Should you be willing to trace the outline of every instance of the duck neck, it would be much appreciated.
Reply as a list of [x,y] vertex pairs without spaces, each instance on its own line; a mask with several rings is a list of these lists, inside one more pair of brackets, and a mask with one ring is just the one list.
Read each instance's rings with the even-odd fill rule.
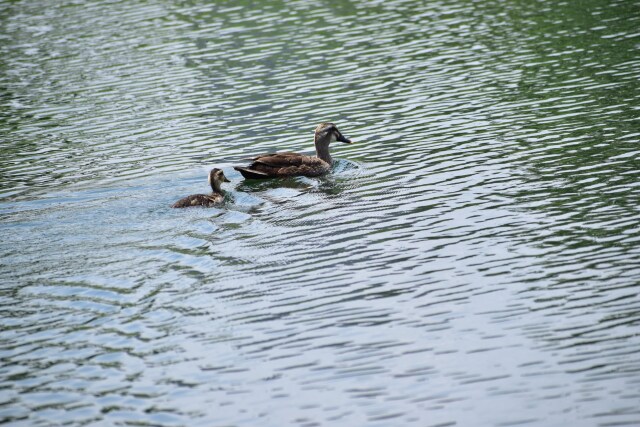
[[318,135],[315,135],[314,142],[316,150],[316,156],[322,160],[330,164],[332,163],[332,159],[330,155],[329,149],[330,141],[318,137]]
[[223,194],[222,193],[221,183],[220,182],[216,180],[212,180],[211,182],[211,186],[213,193]]

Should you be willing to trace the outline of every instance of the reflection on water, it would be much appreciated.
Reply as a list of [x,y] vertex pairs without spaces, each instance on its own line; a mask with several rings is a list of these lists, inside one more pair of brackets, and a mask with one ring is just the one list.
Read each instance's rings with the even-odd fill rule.
[[[640,197],[636,110],[639,102],[638,15],[631,1],[549,4],[526,2],[307,1],[221,2],[61,2],[55,5],[0,0],[0,222],[0,305],[0,421],[12,425],[394,425],[638,425],[639,380]],[[246,182],[230,167],[253,154],[275,150],[311,151],[314,125],[331,119],[358,144],[333,146],[334,170],[327,178]],[[228,201],[218,208],[174,210],[168,206],[183,195],[207,191],[206,172],[213,166],[222,167],[230,180]]]

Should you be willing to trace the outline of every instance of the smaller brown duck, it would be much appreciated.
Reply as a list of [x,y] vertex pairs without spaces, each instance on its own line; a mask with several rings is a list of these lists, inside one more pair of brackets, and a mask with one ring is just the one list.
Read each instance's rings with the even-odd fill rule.
[[234,169],[240,172],[246,179],[260,179],[297,176],[317,177],[329,173],[331,169],[332,159],[329,152],[330,142],[337,141],[349,144],[353,142],[342,135],[334,123],[325,123],[318,124],[315,130],[314,143],[316,150],[316,156],[311,156],[290,152],[285,152],[260,155],[252,158],[252,163],[246,167],[234,165]]
[[201,206],[210,207],[223,201],[224,195],[221,186],[221,182],[230,182],[225,176],[222,170],[217,168],[215,168],[210,171],[208,178],[209,184],[211,185],[212,191],[211,195],[197,194],[188,196],[179,200],[170,207],[175,208],[183,208],[197,206]]

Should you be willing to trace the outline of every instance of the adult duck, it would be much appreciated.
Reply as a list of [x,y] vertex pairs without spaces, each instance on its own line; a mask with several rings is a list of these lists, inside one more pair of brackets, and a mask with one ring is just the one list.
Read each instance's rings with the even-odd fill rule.
[[175,208],[183,208],[197,206],[201,206],[210,207],[223,201],[224,195],[221,186],[221,182],[230,182],[225,176],[221,169],[214,168],[210,171],[208,179],[212,189],[212,193],[208,195],[200,194],[190,195],[179,200],[170,207]]
[[302,176],[313,177],[324,175],[330,171],[332,162],[328,147],[334,140],[349,144],[353,142],[343,136],[334,123],[320,123],[315,130],[314,141],[316,152],[316,157],[290,152],[285,152],[260,155],[251,159],[253,162],[247,167],[237,166],[233,167],[248,179],[262,179],[280,177]]

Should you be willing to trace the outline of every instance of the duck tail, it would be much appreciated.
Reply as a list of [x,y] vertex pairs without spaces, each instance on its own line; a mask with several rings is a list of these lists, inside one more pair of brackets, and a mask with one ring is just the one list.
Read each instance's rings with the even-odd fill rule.
[[245,179],[263,179],[271,177],[266,173],[251,169],[245,167],[235,166],[234,165],[234,169],[240,172]]

